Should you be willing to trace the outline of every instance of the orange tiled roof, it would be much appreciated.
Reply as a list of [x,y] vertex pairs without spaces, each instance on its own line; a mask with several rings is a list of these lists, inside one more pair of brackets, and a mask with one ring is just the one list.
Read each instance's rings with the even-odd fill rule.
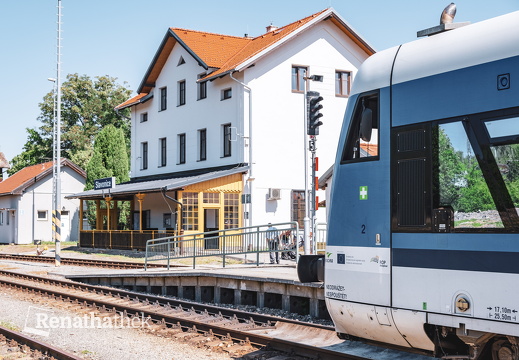
[[[115,107],[118,109],[134,105],[142,98],[151,92],[160,73],[167,60],[169,55],[175,44],[179,43],[205,68],[217,69],[203,79],[208,79],[224,75],[234,70],[243,63],[264,51],[321,15],[330,20],[343,31],[359,46],[370,55],[375,51],[347,25],[332,9],[328,8],[302,19],[254,38],[233,36],[176,28],[169,28],[138,90],[140,94]],[[327,12],[329,16],[325,16]]]
[[370,156],[377,156],[378,154],[378,145],[362,143],[360,145],[361,149],[362,149],[367,152]]
[[[52,172],[53,161],[45,163],[29,166],[17,172],[0,183],[0,196],[2,195],[21,194],[21,191],[38,180],[43,176],[45,176]],[[68,160],[63,158],[61,162],[61,166],[69,166],[86,178],[86,174],[84,171]]]
[[53,162],[48,162],[27,167],[17,172],[0,183],[0,194],[10,194],[16,192],[16,190],[24,185],[31,180],[37,177],[43,173],[47,170],[52,168]]
[[139,103],[141,99],[147,95],[149,94],[147,93],[141,93],[120,104],[115,107],[117,109],[121,109]]
[[235,69],[240,64],[261,52],[293,32],[303,26],[328,9],[322,11],[297,21],[285,26],[269,32],[250,40],[241,50],[237,52],[224,64],[219,69],[207,76],[212,78]]
[[187,46],[209,67],[216,68],[220,68],[235,54],[241,50],[253,40],[251,38],[230,36],[184,29],[176,28],[169,29],[176,34],[181,40]]

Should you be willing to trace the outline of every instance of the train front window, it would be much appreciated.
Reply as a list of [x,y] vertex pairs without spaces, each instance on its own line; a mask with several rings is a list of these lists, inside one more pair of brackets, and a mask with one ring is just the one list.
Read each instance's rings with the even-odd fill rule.
[[494,140],[500,138],[506,138],[519,135],[519,117],[513,117],[511,118],[494,120],[484,121],[485,126],[490,138]]
[[372,93],[358,98],[353,114],[342,155],[341,163],[348,162],[352,162],[378,159],[379,153],[379,145],[378,141],[379,137],[379,114],[378,93]]
[[504,226],[485,177],[476,158],[475,153],[462,122],[455,122],[437,126],[433,131],[434,153],[434,171],[435,175],[433,179],[434,197],[435,208],[452,208],[454,215],[454,229],[474,229],[503,228]]

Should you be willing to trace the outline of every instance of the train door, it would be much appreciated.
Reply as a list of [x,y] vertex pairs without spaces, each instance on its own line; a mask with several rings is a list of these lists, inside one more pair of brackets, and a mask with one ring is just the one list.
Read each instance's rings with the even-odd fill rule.
[[390,306],[390,219],[388,215],[390,204],[389,158],[389,142],[381,139],[388,138],[389,119],[381,118],[381,100],[388,100],[388,93],[383,91],[375,91],[359,95],[355,102],[344,143],[339,164],[334,168],[328,241],[325,271],[327,297],[350,301],[383,306]]

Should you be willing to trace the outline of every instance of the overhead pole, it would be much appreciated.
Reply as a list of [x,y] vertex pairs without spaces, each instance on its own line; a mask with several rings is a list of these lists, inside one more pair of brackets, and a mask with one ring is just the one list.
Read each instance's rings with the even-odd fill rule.
[[58,267],[61,265],[61,259],[60,255],[61,249],[61,168],[61,23],[62,9],[61,0],[58,0],[57,45],[56,92],[56,113],[54,130],[55,128],[55,137],[53,153],[53,190],[54,194],[53,215],[53,236],[55,244],[55,266]]

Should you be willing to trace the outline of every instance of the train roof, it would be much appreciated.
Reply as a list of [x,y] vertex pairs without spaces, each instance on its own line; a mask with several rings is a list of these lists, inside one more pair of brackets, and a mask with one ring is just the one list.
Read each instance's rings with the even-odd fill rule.
[[490,62],[519,55],[519,11],[508,14],[407,43],[374,54],[363,63],[357,74],[352,87],[352,94],[389,87],[391,79],[391,70],[394,65],[392,84],[396,84]]

